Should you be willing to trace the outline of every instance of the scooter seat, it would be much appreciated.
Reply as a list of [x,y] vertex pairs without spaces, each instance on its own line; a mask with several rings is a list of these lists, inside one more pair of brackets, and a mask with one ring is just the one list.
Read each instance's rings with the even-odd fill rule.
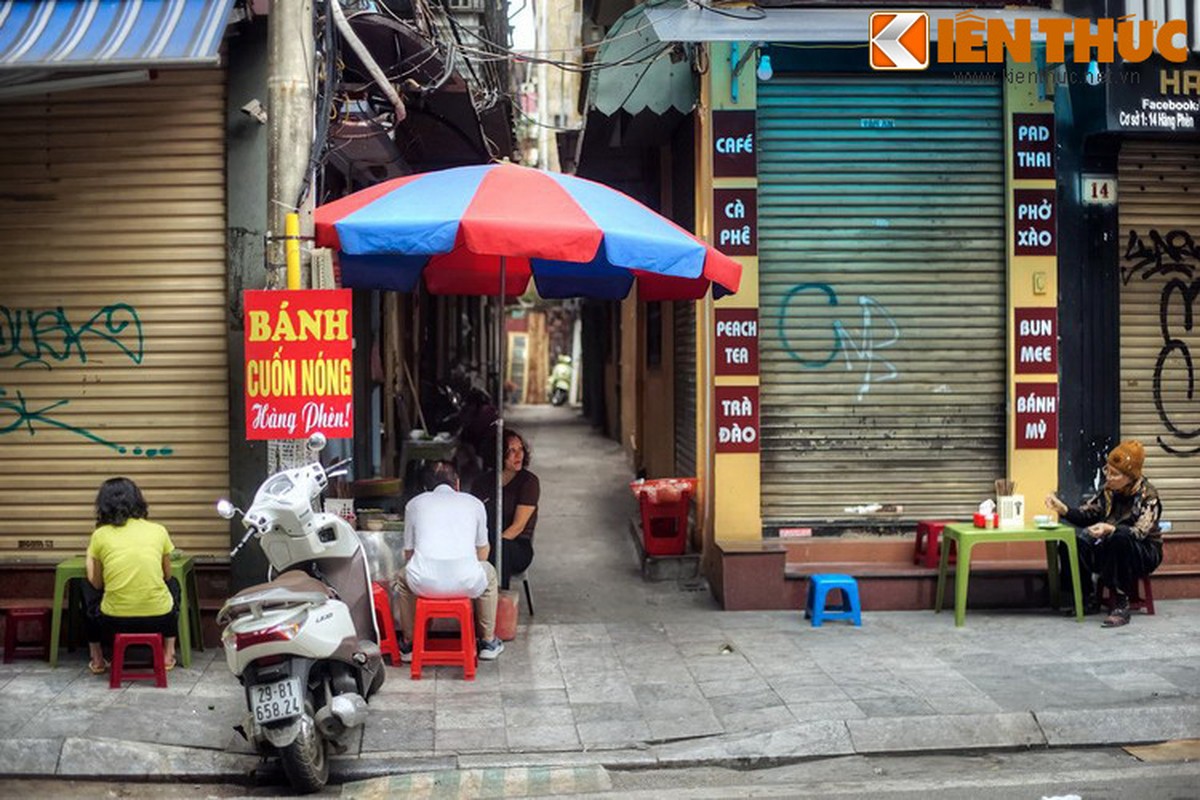
[[224,619],[230,619],[247,612],[254,606],[265,607],[273,607],[304,604],[321,605],[331,597],[329,586],[299,570],[292,570],[283,573],[272,581],[255,585],[247,588],[226,602],[219,616]]
[[271,581],[254,585],[243,590],[239,595],[240,596],[275,588],[282,588],[294,592],[317,592],[328,595],[330,590],[326,584],[300,570],[289,570],[282,573]]

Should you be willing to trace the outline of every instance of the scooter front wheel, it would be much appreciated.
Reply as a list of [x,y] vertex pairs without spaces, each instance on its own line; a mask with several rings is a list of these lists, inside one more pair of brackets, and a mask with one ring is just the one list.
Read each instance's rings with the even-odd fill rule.
[[313,793],[321,790],[328,780],[329,768],[327,745],[314,720],[311,703],[306,703],[305,713],[300,721],[300,730],[291,744],[279,750],[282,767],[292,786],[300,793]]

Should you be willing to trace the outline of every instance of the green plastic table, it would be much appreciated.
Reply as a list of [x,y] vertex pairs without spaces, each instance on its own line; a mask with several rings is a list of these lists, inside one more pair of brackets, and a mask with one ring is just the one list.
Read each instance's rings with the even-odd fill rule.
[[[203,650],[197,583],[193,557],[176,551],[171,556],[172,573],[179,581],[181,589],[180,604],[180,617],[183,622],[179,627],[178,647],[182,665],[186,668],[191,666],[191,649],[194,635],[197,649]],[[63,599],[65,591],[71,580],[86,580],[86,557],[81,555],[66,559],[56,566],[50,642],[49,661],[51,667],[57,666]]]
[[1041,541],[1045,543],[1047,563],[1047,573],[1051,604],[1055,608],[1059,606],[1060,586],[1057,543],[1062,541],[1067,547],[1074,599],[1076,620],[1082,623],[1083,619],[1075,528],[1067,525],[1058,525],[1051,528],[1030,527],[1015,529],[979,529],[969,522],[947,524],[942,533],[937,589],[934,601],[936,613],[942,610],[951,541],[957,546],[957,566],[955,572],[955,626],[960,627],[964,624],[969,578],[971,552],[974,545],[998,542],[1029,541]]

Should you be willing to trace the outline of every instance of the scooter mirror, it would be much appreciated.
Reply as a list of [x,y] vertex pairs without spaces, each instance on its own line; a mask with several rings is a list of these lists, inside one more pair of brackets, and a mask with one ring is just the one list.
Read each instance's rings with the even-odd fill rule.
[[223,519],[231,519],[235,516],[236,508],[228,499],[221,499],[217,504],[217,512]]
[[315,453],[319,452],[324,449],[327,443],[327,438],[322,432],[315,432],[310,435],[307,444],[307,449],[312,452]]

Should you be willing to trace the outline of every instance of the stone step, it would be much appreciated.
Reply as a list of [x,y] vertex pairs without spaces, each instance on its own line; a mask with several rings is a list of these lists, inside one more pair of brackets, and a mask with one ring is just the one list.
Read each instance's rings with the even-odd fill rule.
[[[898,536],[872,536],[858,537],[828,536],[767,539],[763,541],[775,542],[786,550],[788,564],[801,564],[831,562],[867,563],[871,562],[898,565],[912,562],[915,543],[915,534]],[[1200,534],[1184,534],[1170,533],[1164,535],[1164,565],[1193,566],[1200,568]],[[1001,542],[986,545],[985,558],[997,560],[1013,560],[1036,559],[1043,557],[1044,545],[1037,542]]]
[[875,536],[863,538],[831,537],[816,537],[792,538],[780,537],[777,541],[786,548],[788,564],[832,561],[901,563],[907,561],[911,563],[914,544],[913,536]]
[[700,553],[688,552],[677,555],[656,556],[647,554],[644,543],[640,515],[631,515],[628,521],[628,530],[633,540],[641,566],[642,578],[647,581],[685,581],[698,579],[700,572]]
[[1184,533],[1172,533],[1164,534],[1164,564],[1200,566],[1200,534]]

